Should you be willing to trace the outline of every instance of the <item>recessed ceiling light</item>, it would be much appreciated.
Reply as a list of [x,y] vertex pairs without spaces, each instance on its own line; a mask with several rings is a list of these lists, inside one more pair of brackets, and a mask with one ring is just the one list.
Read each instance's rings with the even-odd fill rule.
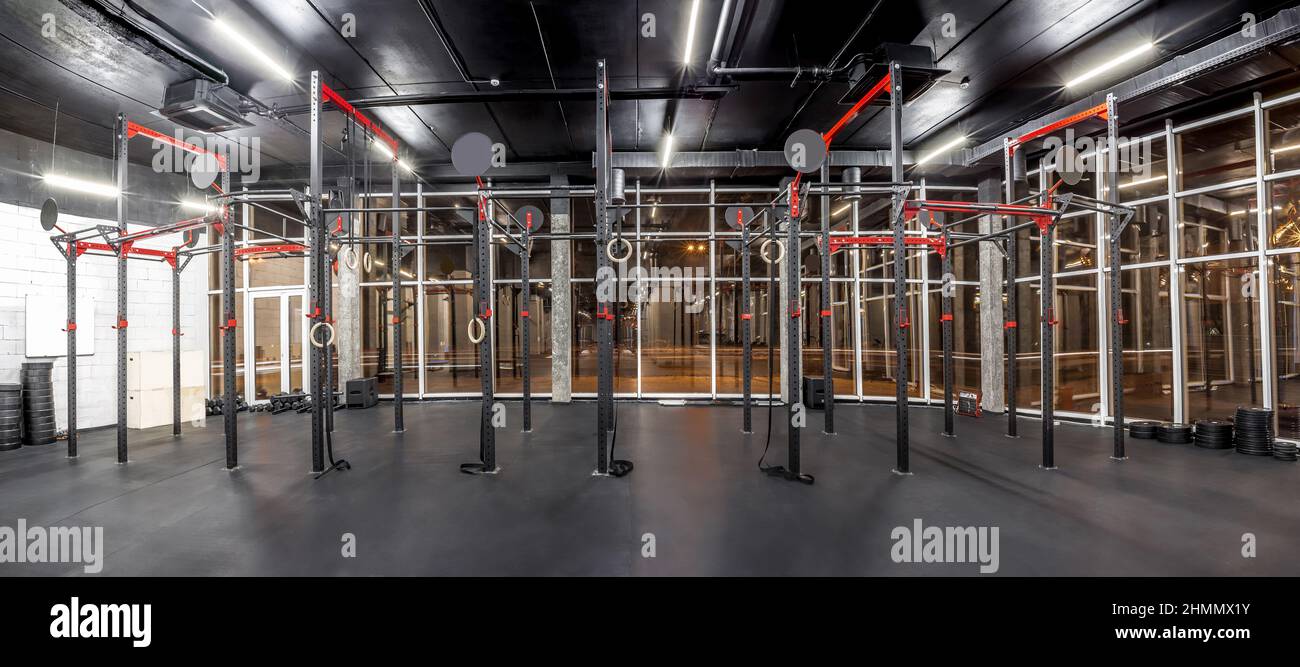
[[240,48],[262,64],[265,68],[286,81],[291,81],[295,78],[291,72],[250,41],[239,29],[222,19],[214,19],[214,23],[218,30],[236,46]]
[[1066,87],[1073,87],[1113,69],[1124,63],[1136,58],[1151,50],[1154,46],[1152,42],[1147,42],[1137,47],[1124,53],[1109,61],[1090,70],[1084,74],[1068,82]]

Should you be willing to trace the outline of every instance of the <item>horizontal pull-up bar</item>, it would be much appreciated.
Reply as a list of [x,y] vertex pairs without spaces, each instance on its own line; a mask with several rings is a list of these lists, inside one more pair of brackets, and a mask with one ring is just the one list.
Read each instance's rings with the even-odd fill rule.
[[139,240],[174,233],[179,233],[199,228],[206,227],[215,216],[208,216],[207,215],[146,229],[138,232],[122,235],[111,240],[115,244],[121,244],[132,243]]

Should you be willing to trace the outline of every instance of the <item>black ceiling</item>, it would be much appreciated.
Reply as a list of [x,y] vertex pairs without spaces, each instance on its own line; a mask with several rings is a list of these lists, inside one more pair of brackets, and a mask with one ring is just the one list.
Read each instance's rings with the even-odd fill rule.
[[[594,86],[596,59],[608,60],[613,90],[711,83],[705,70],[723,1],[702,0],[690,69],[680,63],[691,1],[683,0],[135,0],[170,29],[177,42],[228,73],[232,88],[268,104],[291,107],[306,103],[305,80],[313,68],[348,97]],[[733,0],[740,26],[724,48],[731,66],[825,65],[842,50],[841,64],[857,53],[871,53],[883,42],[909,42],[933,47],[938,67],[952,72],[907,108],[904,118],[905,143],[913,149],[958,133],[983,142],[1016,125],[1234,30],[1245,10],[1267,19],[1279,2],[1240,0],[944,0],[885,0],[859,32],[875,2]],[[53,133],[53,107],[60,105],[59,145],[108,155],[112,118],[118,112],[168,133],[174,126],[155,115],[168,84],[197,76],[194,69],[120,27],[99,3],[74,0],[5,0],[0,6],[0,87],[9,97],[0,108],[0,128],[47,140]],[[803,127],[824,130],[843,112],[844,83],[742,80],[720,100],[647,100],[615,102],[611,111],[615,150],[656,150],[670,125],[680,150],[778,149],[788,132]],[[477,130],[506,145],[511,162],[587,162],[594,147],[594,101],[449,103],[375,109],[371,113],[402,143],[403,157],[419,169],[449,163],[449,148],[460,135]],[[260,137],[264,168],[302,166],[308,157],[304,114],[277,120],[256,117],[256,126],[226,135]],[[1063,81],[1143,39],[1156,41],[1158,53],[1078,91],[1064,89]],[[245,52],[230,47],[201,6],[232,23],[298,76],[294,84],[274,80]],[[883,116],[873,109],[840,135],[837,146],[878,149],[889,142]],[[337,145],[342,125],[339,114],[326,114],[325,138]],[[640,16],[655,14],[657,37],[642,38]],[[342,15],[356,16],[356,37],[341,36]],[[957,37],[943,36],[944,14],[955,17]],[[41,35],[45,15],[54,16],[55,38]],[[103,0],[108,9],[136,16],[118,0]],[[954,85],[969,76],[969,88]]]

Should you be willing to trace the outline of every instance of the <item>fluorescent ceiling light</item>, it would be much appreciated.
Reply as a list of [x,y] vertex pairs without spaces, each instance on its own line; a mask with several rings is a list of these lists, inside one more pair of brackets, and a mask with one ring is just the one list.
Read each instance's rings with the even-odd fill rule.
[[60,175],[44,175],[43,180],[51,186],[63,189],[72,190],[105,197],[115,197],[119,195],[118,187],[104,183],[100,183],[73,178]]
[[696,31],[698,14],[700,4],[700,0],[693,0],[690,13],[688,32],[686,43],[682,59],[683,63],[689,64]]
[[1300,149],[1300,143],[1275,148],[1270,151],[1274,155],[1288,152]]
[[852,204],[846,204],[838,209],[832,212],[832,217],[837,216],[851,208]]
[[216,208],[205,202],[193,200],[185,200],[180,203],[181,207],[185,209],[207,214],[216,212]]
[[1107,72],[1117,67],[1122,64],[1138,57],[1151,50],[1154,46],[1152,42],[1147,42],[1127,52],[1126,52],[1070,81],[1065,85],[1068,87],[1074,87],[1084,82]]
[[1145,179],[1129,181],[1129,182],[1122,183],[1118,186],[1120,190],[1135,187],[1142,185],[1166,180],[1166,175],[1161,175]]
[[218,30],[236,46],[250,54],[266,68],[280,78],[290,82],[295,78],[291,73],[254,44],[235,27],[223,20],[218,18],[213,21]]
[[967,137],[961,135],[940,146],[918,160],[917,165],[923,164],[933,159],[938,156],[951,150],[966,142]]
[[668,169],[671,161],[674,139],[671,134],[666,134],[664,139],[662,161],[662,169]]

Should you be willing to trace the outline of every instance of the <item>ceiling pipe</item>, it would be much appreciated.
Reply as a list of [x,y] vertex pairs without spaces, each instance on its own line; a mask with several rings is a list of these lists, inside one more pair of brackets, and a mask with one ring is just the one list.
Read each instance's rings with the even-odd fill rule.
[[[597,91],[594,87],[571,89],[547,89],[493,90],[451,93],[408,94],[354,99],[347,102],[355,108],[366,109],[400,106],[419,106],[449,104],[538,101],[589,101],[595,98]],[[718,85],[714,86],[691,86],[680,88],[640,88],[610,91],[610,98],[616,100],[648,100],[683,99],[717,100],[735,89],[735,85]],[[281,108],[280,112],[287,115],[306,113],[310,110],[307,105]]]
[[[161,34],[104,0],[96,0],[93,4],[102,14],[152,42],[155,46],[180,61],[211,81],[224,85],[229,85],[228,75],[221,69],[184,47],[166,35]],[[131,0],[127,0],[123,5],[144,19],[170,33],[177,33],[174,29],[150,12]]]
[[721,64],[721,52],[723,48],[723,43],[730,19],[730,14],[732,7],[732,0],[724,0],[718,22],[708,65],[708,69],[711,71]]

